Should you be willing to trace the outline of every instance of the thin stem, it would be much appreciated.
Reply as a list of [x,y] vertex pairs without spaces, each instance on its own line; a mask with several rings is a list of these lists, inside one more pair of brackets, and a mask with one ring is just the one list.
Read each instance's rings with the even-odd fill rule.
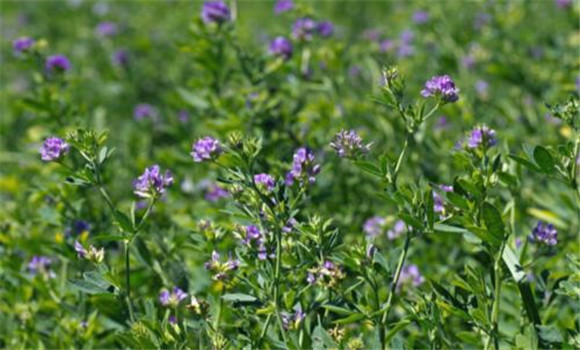
[[422,121],[426,121],[428,118],[432,116],[435,111],[439,108],[440,104],[440,102],[438,102],[426,115],[422,117]]
[[267,317],[267,318],[259,338],[256,348],[260,350],[261,346],[263,339],[265,336],[269,326],[273,314],[271,312]]
[[132,237],[130,239],[129,243],[132,243],[137,236],[149,216],[151,212],[153,207],[157,200],[157,197],[155,197],[150,201],[145,213],[142,217],[138,225],[134,228]]
[[397,188],[397,184],[396,184],[399,171],[402,164],[402,162],[406,153],[410,140],[411,139],[413,134],[412,133],[408,133],[404,143],[403,148],[399,156],[393,172],[393,178],[392,178],[394,190],[395,189]]
[[[386,305],[383,310],[383,314],[381,322],[381,327],[383,327],[386,323],[388,316],[390,310],[392,305],[393,299],[398,283],[405,260],[407,255],[408,249],[410,245],[411,235],[407,230],[404,246],[399,259],[392,282],[389,295],[387,300]],[[384,336],[382,341],[385,342]]]
[[126,291],[127,301],[130,318],[132,322],[134,321],[134,317],[133,312],[131,295],[130,280],[130,253],[129,255],[130,242],[126,240],[125,239],[124,248],[125,261],[125,265],[126,273],[125,271],[126,283]]
[[278,323],[283,340],[287,347],[287,338],[279,308],[279,304],[278,300],[279,296],[279,278],[281,266],[281,257],[282,253],[281,244],[281,231],[277,226],[276,233],[276,260],[274,280],[274,296],[275,310]]
[[495,349],[499,350],[499,336],[498,332],[499,310],[500,303],[501,283],[501,261],[505,244],[504,240],[495,260],[494,269],[494,275],[495,279],[494,286],[494,298],[492,308],[491,323],[492,321],[492,331],[486,342],[485,346],[485,350],[489,350],[491,345],[491,341],[493,337]]
[[221,318],[223,306],[223,298],[222,298],[225,289],[222,286],[222,288],[219,299],[219,306],[215,320],[215,324],[214,327],[217,331],[218,330],[221,322]]

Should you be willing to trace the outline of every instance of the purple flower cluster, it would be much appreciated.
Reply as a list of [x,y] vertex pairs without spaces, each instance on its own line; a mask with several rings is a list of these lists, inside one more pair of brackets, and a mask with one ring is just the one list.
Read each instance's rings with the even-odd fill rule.
[[30,273],[34,275],[41,274],[49,277],[54,279],[55,275],[50,269],[51,264],[52,266],[52,259],[44,256],[34,256],[28,263],[27,267]]
[[222,263],[220,261],[220,254],[213,250],[212,254],[211,259],[204,264],[206,269],[213,272],[214,274],[212,278],[215,280],[225,280],[229,272],[237,270],[241,263],[236,259],[232,259],[231,254],[226,262]]
[[271,192],[274,189],[275,185],[275,179],[270,175],[265,173],[261,173],[261,174],[254,175],[254,182],[259,189],[267,193]]
[[251,246],[254,241],[257,245],[257,256],[259,260],[265,260],[269,258],[273,258],[276,256],[273,252],[269,254],[266,247],[264,238],[261,232],[257,226],[253,225],[249,225],[244,228],[244,232],[245,236],[242,240],[242,243]]
[[20,37],[22,38],[18,38],[13,41],[13,49],[16,54],[21,54],[30,50],[35,43],[35,40],[29,37]]
[[312,40],[314,34],[318,34],[322,37],[329,37],[333,35],[334,31],[334,25],[329,21],[325,21],[317,22],[310,18],[305,17],[297,19],[293,25],[292,34],[295,40],[302,41],[308,41]]
[[221,199],[229,197],[229,193],[227,190],[216,184],[214,184],[209,186],[206,192],[204,197],[207,201],[212,202],[217,202]]
[[155,197],[165,193],[165,189],[173,184],[174,180],[170,171],[166,171],[163,175],[158,165],[154,165],[145,169],[144,173],[133,182],[134,193],[138,196],[144,198]]
[[403,267],[397,284],[397,288],[400,289],[401,285],[410,284],[416,287],[420,286],[425,280],[421,274],[416,264],[412,264]]
[[320,266],[309,270],[307,277],[307,281],[309,284],[313,284],[317,283],[323,286],[329,287],[333,287],[337,285],[339,281],[343,279],[345,275],[341,268],[331,261],[327,260]]
[[297,329],[300,324],[306,316],[306,315],[302,310],[302,309],[299,305],[294,309],[294,313],[292,314],[285,312],[281,313],[282,322],[283,326],[286,330],[293,329]]
[[72,67],[71,63],[67,57],[63,55],[51,55],[46,58],[45,65],[45,69],[50,73],[59,73],[69,71]]
[[222,1],[209,1],[204,3],[202,8],[201,17],[204,23],[208,24],[213,23],[221,24],[230,20],[231,19],[231,15],[229,7]]
[[282,36],[278,36],[270,42],[269,51],[272,55],[283,58],[285,61],[291,58],[293,51],[293,45],[289,40]]
[[328,21],[322,21],[317,24],[317,28],[318,34],[322,37],[329,37],[333,35],[334,31],[334,26],[332,22]]
[[[438,194],[438,193],[434,191],[433,194],[433,198],[434,202],[433,209],[435,213],[439,213],[441,216],[444,215],[445,211],[445,203],[442,196]],[[444,185],[439,186],[439,187],[442,191],[446,192],[450,192],[454,191],[452,186]]]
[[533,230],[529,237],[530,241],[548,245],[553,246],[557,244],[557,231],[552,224],[547,224],[541,221],[539,221],[536,226]]
[[294,8],[294,4],[292,0],[278,0],[275,5],[274,7],[274,11],[277,15],[278,14],[292,10]]
[[91,244],[87,250],[79,241],[75,241],[74,248],[77,253],[79,258],[83,258],[91,261],[98,264],[102,262],[104,258],[104,248],[98,249]]
[[193,158],[194,162],[202,162],[208,160],[215,160],[222,152],[222,148],[219,141],[209,136],[200,139],[194,143],[192,147],[192,151],[190,154]]
[[399,37],[399,44],[397,52],[397,56],[400,58],[403,58],[414,55],[415,50],[412,44],[412,42],[415,36],[412,30],[404,30]]
[[156,119],[157,115],[157,111],[156,110],[152,105],[145,103],[141,103],[136,106],[133,113],[134,115],[134,119],[138,121],[140,120],[147,119]]
[[294,180],[299,180],[302,186],[305,182],[304,180],[311,184],[315,182],[315,177],[320,171],[320,165],[314,163],[315,159],[313,152],[305,147],[300,147],[295,153],[293,157],[293,163],[290,171],[287,173],[285,181],[286,185],[291,186],[294,182]]
[[357,158],[360,155],[368,153],[370,149],[371,143],[363,144],[361,137],[353,130],[348,131],[343,130],[336,134],[333,140],[330,145],[337,153],[339,157]]
[[62,139],[55,137],[48,137],[44,142],[42,146],[39,151],[41,156],[41,159],[46,162],[58,161],[68,153],[71,147]]
[[171,291],[164,289],[160,292],[159,299],[160,303],[164,306],[173,308],[179,305],[181,301],[187,298],[187,294],[184,291],[177,287],[174,287]]
[[449,75],[444,75],[440,76],[436,76],[427,81],[424,88],[421,92],[422,97],[431,97],[433,96],[439,98],[446,103],[456,102],[459,98],[459,89],[455,85],[455,84]]
[[496,134],[495,130],[492,129],[484,125],[485,126],[480,126],[473,129],[469,134],[467,141],[467,147],[471,149],[480,147],[481,146],[485,147],[485,148],[493,146],[497,144]]
[[367,236],[370,239],[374,238],[380,235],[384,232],[386,223],[386,218],[378,216],[373,216],[365,221],[363,225],[363,231]]
[[113,36],[117,34],[118,30],[117,24],[112,22],[102,22],[97,25],[97,26],[95,30],[96,34],[100,36],[105,37]]

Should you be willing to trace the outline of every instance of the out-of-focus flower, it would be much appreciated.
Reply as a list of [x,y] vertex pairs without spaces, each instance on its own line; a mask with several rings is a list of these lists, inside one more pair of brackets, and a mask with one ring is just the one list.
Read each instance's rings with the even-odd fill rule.
[[486,97],[488,92],[488,84],[486,81],[482,80],[478,80],[475,84],[475,89],[479,96],[484,97]]
[[164,289],[160,292],[159,299],[160,303],[164,306],[173,308],[179,306],[180,302],[187,298],[187,294],[184,291],[177,287],[174,287],[171,291]]
[[336,286],[340,281],[346,277],[344,273],[341,268],[331,261],[326,260],[322,265],[308,270],[307,282],[310,284],[318,284],[325,287],[331,288]]
[[68,71],[72,68],[72,66],[69,60],[66,56],[62,55],[51,55],[46,58],[45,65],[47,72],[52,73],[60,73]]
[[277,14],[292,10],[294,8],[294,4],[292,0],[278,0],[275,5],[274,8],[274,12]]
[[439,116],[436,123],[436,128],[440,130],[443,129],[447,128],[448,124],[449,124],[446,116]]
[[67,235],[72,234],[79,235],[90,231],[91,227],[91,226],[88,221],[82,220],[75,220],[65,232]]
[[300,147],[295,153],[293,157],[293,163],[291,169],[287,174],[285,181],[286,185],[291,186],[294,182],[294,180],[299,180],[301,185],[307,183],[311,184],[315,182],[315,177],[320,171],[320,165],[314,163],[315,159],[313,152],[305,147]]
[[429,13],[425,11],[420,10],[415,12],[414,11],[412,18],[414,23],[421,24],[428,22],[430,18],[430,17]]
[[104,258],[104,248],[98,249],[91,244],[87,250],[79,241],[75,241],[74,248],[77,253],[79,258],[84,258],[97,264],[101,263]]
[[472,149],[482,146],[487,148],[493,146],[497,143],[496,134],[495,130],[492,129],[484,125],[485,126],[480,126],[473,129],[470,133],[467,140],[467,147]]
[[270,42],[269,48],[269,52],[275,56],[285,58],[283,59],[287,60],[292,57],[293,49],[292,43],[289,40],[282,36],[278,36]]
[[56,277],[55,276],[54,272],[49,269],[52,264],[52,259],[44,256],[34,256],[28,263],[27,267],[30,273],[34,275],[40,274],[46,277],[52,278]]
[[553,246],[557,244],[557,231],[555,227],[551,224],[547,224],[541,221],[539,221],[536,226],[533,230],[529,237],[530,241],[548,245]]
[[209,186],[206,192],[204,197],[207,201],[212,202],[217,202],[221,199],[229,197],[230,193],[227,190],[216,184],[214,184]]
[[310,41],[313,35],[317,28],[317,25],[315,21],[309,18],[301,18],[296,20],[293,26],[292,34],[295,39],[301,41]]
[[184,124],[188,122],[190,118],[190,117],[189,113],[185,110],[180,110],[177,115],[178,117],[179,122]]
[[317,24],[317,30],[319,35],[323,37],[329,37],[333,35],[334,31],[334,26],[332,22],[328,21],[322,21]]
[[209,136],[207,136],[200,139],[194,143],[192,147],[192,151],[190,154],[193,158],[194,162],[202,162],[208,160],[213,160],[217,159],[222,152],[222,148],[219,141]]
[[406,228],[406,224],[401,220],[397,220],[391,229],[387,231],[387,236],[389,240],[393,240],[399,237],[405,232]]
[[228,21],[231,19],[231,15],[229,7],[222,1],[208,1],[203,4],[201,16],[203,21],[207,24],[211,23],[215,23],[220,24]]
[[114,51],[112,55],[111,56],[111,61],[114,65],[119,66],[128,66],[130,58],[129,57],[129,51],[125,49],[119,49],[115,51]]
[[572,0],[555,0],[555,2],[556,6],[562,9],[564,9],[568,8],[572,6],[573,2]]
[[137,105],[134,109],[134,119],[136,120],[151,119],[156,119],[157,115],[157,113],[156,108],[151,105],[146,103],[142,103]]
[[400,277],[397,286],[398,290],[403,285],[410,284],[416,287],[420,286],[425,280],[421,274],[417,265],[412,264],[403,267],[401,271]]
[[16,54],[21,54],[28,51],[32,48],[35,43],[35,40],[29,37],[20,37],[22,38],[18,38],[13,41],[13,49]]
[[116,35],[118,31],[118,28],[116,23],[110,22],[104,21],[106,22],[100,22],[97,26],[95,30],[96,34],[103,37],[107,37]]
[[385,231],[386,219],[383,217],[377,216],[373,216],[365,221],[363,225],[363,231],[367,236],[369,238],[373,238],[378,236]]
[[433,97],[440,98],[444,103],[456,102],[459,98],[459,89],[455,85],[455,84],[449,75],[443,75],[441,76],[436,76],[427,81],[423,90],[421,92],[422,97]]
[[479,30],[481,29],[490,22],[491,18],[491,15],[487,13],[481,12],[479,12],[476,16],[474,23],[474,25],[475,29]]
[[46,162],[58,161],[62,159],[69,151],[70,147],[64,140],[57,137],[48,137],[44,142],[42,146],[39,151],[41,156],[41,159]]
[[298,222],[296,219],[292,218],[290,218],[286,223],[282,230],[284,233],[291,233],[298,224]]
[[254,181],[257,187],[261,190],[267,193],[271,192],[274,189],[275,185],[275,180],[271,175],[264,173],[260,173],[262,174],[258,174],[254,175]]
[[145,169],[144,173],[133,182],[134,193],[138,196],[144,198],[155,197],[165,193],[165,189],[173,184],[174,180],[171,172],[167,170],[163,175],[158,165],[154,165]]
[[[433,202],[434,200],[433,208],[434,212],[440,214],[440,216],[444,216],[445,214],[445,203],[443,197],[437,193],[438,192],[433,191]],[[439,187],[442,191],[447,192],[452,192],[453,190],[453,186],[444,185],[440,185]]]
[[388,52],[392,50],[395,46],[395,42],[394,41],[389,39],[384,39],[386,40],[381,41],[379,45],[379,50],[382,52]]
[[362,139],[354,130],[347,131],[343,130],[336,134],[333,140],[330,145],[337,153],[339,157],[356,158],[369,152],[371,144],[373,143],[363,144]]

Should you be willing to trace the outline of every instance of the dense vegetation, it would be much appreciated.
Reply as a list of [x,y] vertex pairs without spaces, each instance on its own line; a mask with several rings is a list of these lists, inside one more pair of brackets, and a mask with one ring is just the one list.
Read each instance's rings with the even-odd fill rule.
[[572,1],[368,1],[222,1],[199,2],[167,1],[97,2],[73,0],[42,2],[2,2],[1,14],[0,247],[0,347],[8,349],[79,348],[250,349],[392,349],[459,348],[511,349],[580,348],[580,223],[579,4]]

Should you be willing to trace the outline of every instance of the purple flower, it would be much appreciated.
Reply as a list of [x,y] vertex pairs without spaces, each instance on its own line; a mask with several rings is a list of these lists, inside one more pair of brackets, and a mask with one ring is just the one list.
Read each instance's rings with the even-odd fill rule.
[[64,72],[70,70],[72,66],[69,60],[66,56],[62,55],[51,55],[46,58],[45,65],[46,70],[50,73],[56,72],[61,73],[59,72]]
[[475,57],[473,56],[474,55],[470,53],[468,54],[467,54],[461,58],[461,64],[465,69],[470,70],[475,66]]
[[104,248],[98,249],[92,245],[89,246],[88,250],[79,242],[75,240],[74,247],[75,251],[76,251],[79,258],[83,258],[91,261],[98,264],[102,262],[104,258],[105,253]]
[[316,277],[312,272],[308,272],[307,277],[306,279],[309,284],[314,284],[316,281]]
[[391,50],[395,47],[395,43],[391,40],[390,39],[386,39],[382,41],[381,41],[379,45],[379,50],[382,52],[387,52]]
[[287,60],[291,57],[293,52],[293,48],[292,44],[289,40],[282,36],[279,36],[272,40],[269,46],[269,52],[277,57],[281,57]]
[[156,119],[157,115],[157,111],[156,110],[152,105],[144,103],[140,104],[138,104],[134,109],[134,119],[139,121],[147,118],[150,119]]
[[228,260],[224,263],[220,263],[220,255],[214,250],[212,253],[211,259],[204,264],[205,268],[210,271],[214,272],[213,279],[216,280],[222,280],[226,279],[228,272],[235,270],[240,266],[240,262],[236,259],[232,259],[231,254]]
[[18,38],[13,41],[13,49],[15,53],[20,54],[26,52],[31,49],[31,47],[35,44],[35,40],[29,37],[20,37],[22,38]]
[[192,147],[192,151],[190,154],[193,158],[194,162],[202,162],[206,160],[213,160],[217,158],[222,153],[222,149],[219,141],[209,136],[200,139],[194,143]]
[[313,152],[305,147],[300,147],[295,153],[293,157],[293,163],[291,169],[287,174],[285,181],[286,185],[291,186],[294,182],[294,180],[299,180],[302,186],[306,181],[311,184],[315,182],[315,177],[320,171],[320,165],[314,163],[315,159]]
[[414,35],[413,31],[409,30],[405,30],[402,32],[401,33],[399,38],[401,43],[407,45],[412,43],[410,42],[414,39]]
[[404,233],[406,229],[406,224],[401,220],[397,220],[399,221],[396,221],[392,229],[388,230],[387,235],[387,236],[389,240],[393,240],[399,237]]
[[540,220],[529,236],[530,241],[548,245],[553,246],[557,244],[557,231],[552,224],[547,224],[541,221]]
[[290,218],[282,229],[283,232],[287,233],[291,233],[296,225],[298,224],[298,221],[296,219],[292,218]]
[[274,178],[270,175],[265,173],[261,173],[261,174],[254,175],[254,181],[257,187],[263,191],[267,192],[267,193],[271,192],[274,188],[275,186],[275,182]]
[[425,87],[421,92],[422,97],[431,97],[433,96],[441,99],[444,103],[454,102],[459,99],[459,89],[455,85],[452,79],[447,75],[441,76],[436,76],[431,79],[425,83]]
[[430,16],[428,12],[420,10],[421,11],[418,11],[414,12],[412,18],[414,23],[420,24],[427,23],[425,22],[429,21]]
[[204,2],[201,15],[203,22],[207,24],[211,23],[215,23],[220,24],[229,21],[231,17],[230,10],[228,6],[222,1],[207,1],[209,2]]
[[378,236],[384,232],[386,221],[386,219],[382,217],[378,216],[374,216],[368,219],[367,219],[363,225],[363,232],[371,239]]
[[97,25],[97,26],[95,30],[96,34],[103,37],[112,36],[113,36],[118,33],[118,28],[116,23],[110,22],[102,22]]
[[319,35],[323,37],[329,37],[333,35],[334,31],[334,26],[332,22],[328,21],[322,21],[317,24],[317,30]]
[[242,241],[245,244],[249,244],[252,240],[257,240],[257,241],[261,239],[261,233],[258,227],[254,225],[249,225],[244,227],[245,237]]
[[474,24],[475,29],[479,30],[481,29],[490,22],[491,18],[491,16],[487,13],[481,12],[477,14],[475,19]]
[[294,329],[298,328],[299,325],[306,316],[306,315],[302,310],[299,304],[295,309],[293,314],[292,314],[285,312],[281,313],[282,322],[283,326],[286,330],[290,329]]
[[487,95],[488,89],[488,84],[486,81],[482,80],[478,80],[475,84],[475,89],[480,96],[484,96]]
[[114,51],[112,55],[111,56],[111,60],[114,65],[119,66],[128,66],[129,62],[129,54],[128,50],[124,49],[119,49],[115,51]]
[[403,284],[407,284],[409,283],[416,287],[420,286],[424,282],[424,278],[421,274],[417,266],[418,265],[411,264],[402,268],[400,277],[397,286],[398,287]]
[[227,190],[216,184],[210,186],[209,187],[204,197],[207,201],[212,202],[216,202],[220,200],[221,199],[229,197],[229,193]]
[[166,171],[163,175],[158,165],[154,165],[145,169],[144,173],[133,182],[134,192],[137,196],[144,198],[155,197],[165,193],[165,189],[173,184],[174,179],[170,171]]
[[52,259],[44,256],[34,256],[29,262],[27,266],[30,273],[34,275],[39,274],[39,273],[46,276],[51,277],[55,277],[55,273],[50,270],[50,266],[52,265]]
[[337,153],[339,157],[356,158],[360,156],[369,152],[372,143],[363,144],[361,137],[353,130],[349,131],[343,130],[336,134],[333,140],[330,145]]
[[180,110],[178,113],[178,118],[179,122],[184,123],[184,124],[188,122],[190,117],[189,113],[185,110]]
[[495,130],[491,129],[484,125],[485,126],[480,126],[473,129],[470,133],[467,140],[467,147],[472,149],[477,148],[481,146],[485,147],[489,147],[493,146],[497,143],[496,134]]
[[176,316],[172,315],[168,318],[168,322],[173,325],[177,324],[177,320]]
[[91,228],[91,226],[87,221],[83,220],[75,220],[67,231],[68,234],[73,233],[78,235],[83,233],[85,232],[89,232]]
[[62,139],[55,137],[48,137],[44,142],[40,149],[41,159],[46,162],[59,161],[65,155],[69,152],[70,146]]
[[446,116],[440,116],[437,120],[436,124],[436,128],[439,129],[445,129],[448,125],[448,121]]
[[310,41],[314,33],[317,28],[316,22],[309,18],[300,18],[294,23],[292,33],[293,37],[297,40],[302,41]]
[[292,10],[294,7],[293,1],[291,0],[278,0],[275,5],[274,8],[274,12],[277,14]]
[[180,302],[187,298],[187,294],[184,291],[177,287],[174,287],[171,292],[165,289],[161,291],[159,296],[159,300],[162,305],[166,307],[174,307],[178,306]]
[[555,0],[555,2],[556,6],[562,9],[568,8],[571,7],[571,6],[573,2],[572,0]]

